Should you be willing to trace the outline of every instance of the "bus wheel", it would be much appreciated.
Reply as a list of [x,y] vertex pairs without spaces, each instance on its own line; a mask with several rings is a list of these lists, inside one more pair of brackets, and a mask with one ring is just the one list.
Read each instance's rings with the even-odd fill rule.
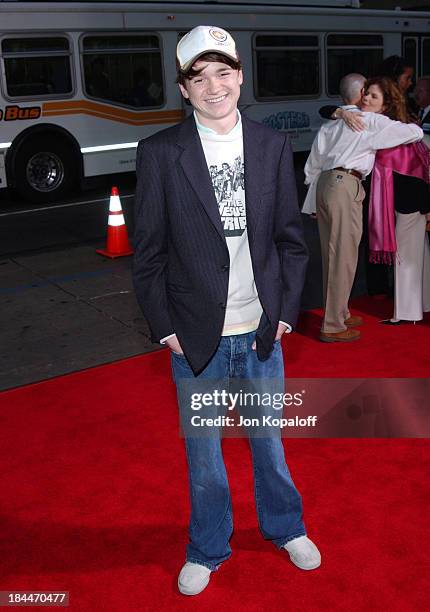
[[36,203],[45,202],[49,203],[60,199],[70,192],[76,182],[77,174],[77,164],[70,144],[63,139],[54,137],[50,135],[44,138],[41,134],[37,139],[28,140],[22,144],[16,154],[14,166],[14,179],[15,190],[25,199]]

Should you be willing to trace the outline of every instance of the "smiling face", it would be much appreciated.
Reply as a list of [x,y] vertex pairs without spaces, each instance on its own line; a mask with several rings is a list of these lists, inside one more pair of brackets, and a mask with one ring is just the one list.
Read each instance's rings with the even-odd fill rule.
[[362,96],[361,110],[367,112],[382,113],[385,109],[383,93],[381,89],[378,85],[374,84],[368,87],[364,92]]
[[192,68],[200,73],[186,81],[184,85],[179,84],[182,95],[189,100],[196,112],[198,119],[201,124],[213,129],[218,133],[225,133],[231,130],[237,122],[237,105],[240,94],[240,87],[243,81],[243,75],[241,70],[236,70],[221,62],[209,62],[202,60],[197,60]]

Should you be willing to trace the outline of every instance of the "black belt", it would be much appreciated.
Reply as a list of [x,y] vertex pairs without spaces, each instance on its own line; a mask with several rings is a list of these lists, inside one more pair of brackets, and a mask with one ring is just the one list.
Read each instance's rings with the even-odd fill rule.
[[354,176],[360,180],[363,180],[363,177],[361,173],[353,169],[346,169],[341,167],[337,167],[332,170],[344,172],[348,174],[350,174]]

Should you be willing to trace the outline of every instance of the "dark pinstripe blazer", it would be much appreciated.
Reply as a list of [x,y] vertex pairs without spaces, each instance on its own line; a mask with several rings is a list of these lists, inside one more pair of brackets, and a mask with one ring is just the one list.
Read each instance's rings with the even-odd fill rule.
[[[139,142],[137,154],[137,185],[135,207],[135,239],[134,284],[138,300],[150,327],[154,343],[175,332],[194,373],[200,372],[214,354],[220,339],[224,321],[229,279],[229,256],[216,199],[193,116],[181,123]],[[308,256],[304,240],[297,198],[291,147],[286,136],[242,116],[243,128],[247,224],[249,243],[257,291],[264,311],[256,335],[258,357],[264,361],[271,354],[279,319],[296,325]]]

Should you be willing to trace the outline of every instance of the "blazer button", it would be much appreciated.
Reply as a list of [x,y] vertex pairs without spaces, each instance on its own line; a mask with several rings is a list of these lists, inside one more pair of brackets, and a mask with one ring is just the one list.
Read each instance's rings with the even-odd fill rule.
[[221,269],[223,271],[228,271],[230,266],[227,264],[226,264],[222,266]]
[[219,303],[219,305],[222,309],[226,309],[226,304],[224,303]]

